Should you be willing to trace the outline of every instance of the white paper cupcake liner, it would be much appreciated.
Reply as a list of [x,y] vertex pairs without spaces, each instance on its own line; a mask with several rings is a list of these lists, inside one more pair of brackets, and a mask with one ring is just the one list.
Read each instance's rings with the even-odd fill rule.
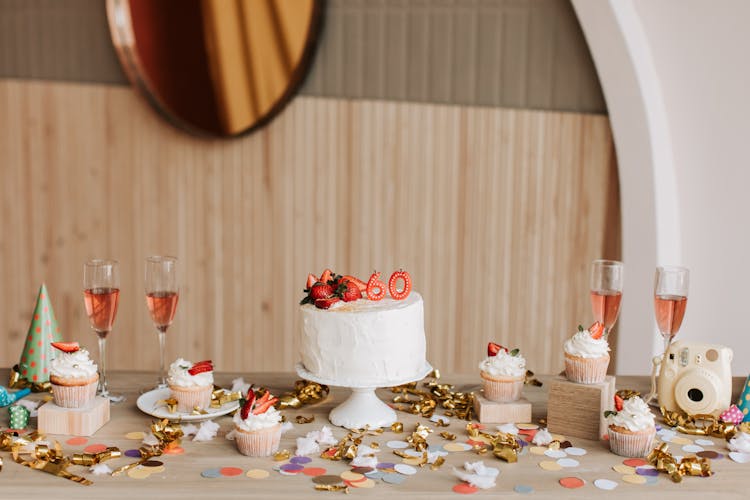
[[210,406],[213,386],[195,387],[188,387],[170,386],[171,394],[177,401],[177,412],[190,413],[197,407],[207,410]]
[[58,406],[66,408],[78,408],[85,407],[95,397],[98,380],[98,375],[93,381],[84,385],[63,385],[51,384],[54,403]]
[[653,439],[655,435],[655,428],[647,430],[631,433],[624,433],[608,428],[608,433],[610,446],[610,450],[615,454],[626,457],[644,457],[651,451],[652,447]]
[[496,402],[510,402],[518,400],[522,393],[525,377],[495,377],[480,371],[483,382],[483,392],[486,399]]
[[605,379],[610,359],[609,355],[598,358],[585,358],[573,356],[565,354],[565,370],[566,376],[570,381],[578,383],[587,384],[602,383]]
[[235,441],[239,452],[244,455],[254,457],[262,457],[269,456],[278,450],[281,436],[281,423],[274,426],[254,431],[245,431],[235,426]]

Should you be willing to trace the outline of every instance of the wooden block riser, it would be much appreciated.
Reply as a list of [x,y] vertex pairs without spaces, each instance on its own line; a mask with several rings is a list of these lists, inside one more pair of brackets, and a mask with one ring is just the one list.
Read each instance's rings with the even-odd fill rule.
[[603,415],[604,411],[613,409],[613,399],[615,392],[615,377],[607,376],[604,382],[599,384],[581,384],[572,382],[562,377],[556,377],[549,382],[549,392],[547,422],[550,432],[562,435],[594,440],[600,440],[607,432],[607,424]]
[[86,408],[64,408],[49,402],[39,407],[38,414],[38,428],[42,433],[81,436],[91,436],[110,420],[110,402],[107,398],[96,397]]
[[530,402],[523,398],[513,402],[505,403],[500,403],[491,401],[485,398],[480,393],[475,393],[474,408],[478,419],[480,423],[493,423],[497,424],[508,423],[522,423],[531,422],[532,414],[532,407]]

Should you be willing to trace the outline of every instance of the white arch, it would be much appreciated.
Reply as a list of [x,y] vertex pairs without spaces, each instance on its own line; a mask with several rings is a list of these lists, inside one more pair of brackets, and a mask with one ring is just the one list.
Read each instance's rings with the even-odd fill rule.
[[678,193],[669,127],[662,91],[649,43],[632,0],[572,0],[592,54],[607,103],[617,153],[621,200],[623,239],[623,259],[626,265],[626,280],[617,351],[617,370],[620,375],[650,372],[650,356],[662,350],[660,337],[654,327],[652,285],[655,264],[681,264],[682,258]]

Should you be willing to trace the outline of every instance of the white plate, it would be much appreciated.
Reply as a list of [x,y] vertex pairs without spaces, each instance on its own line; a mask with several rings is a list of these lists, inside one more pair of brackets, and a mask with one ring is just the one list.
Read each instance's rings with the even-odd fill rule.
[[158,402],[170,398],[170,391],[169,387],[164,389],[155,389],[145,393],[140,396],[137,401],[137,407],[145,413],[154,417],[162,419],[166,418],[170,420],[186,422],[201,421],[215,418],[219,416],[225,415],[239,408],[239,401],[233,401],[225,404],[218,408],[209,408],[206,414],[195,415],[187,413],[178,412],[170,413],[165,405],[158,405]]

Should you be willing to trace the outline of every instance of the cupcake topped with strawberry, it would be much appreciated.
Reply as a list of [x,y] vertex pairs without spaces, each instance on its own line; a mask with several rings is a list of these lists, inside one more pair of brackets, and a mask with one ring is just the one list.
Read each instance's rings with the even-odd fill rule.
[[494,342],[489,342],[487,350],[488,357],[479,364],[480,372],[483,384],[484,397],[491,401],[500,402],[509,402],[518,400],[521,396],[526,374],[526,361],[517,348],[510,350]]
[[637,394],[625,399],[619,393],[614,396],[615,411],[605,411],[604,415],[607,421],[610,450],[617,455],[629,457],[643,457],[650,451],[656,431],[654,416],[647,404]]
[[586,329],[580,326],[572,338],[568,339],[564,344],[565,372],[568,379],[573,382],[586,384],[601,383],[605,379],[610,358],[609,353],[609,346],[604,335],[604,327],[602,323],[596,322]]
[[256,457],[269,456],[278,450],[281,433],[281,413],[273,406],[278,402],[278,398],[273,397],[268,390],[260,396],[251,387],[240,410],[234,414],[233,421],[235,425],[234,436],[238,451],[243,455]]
[[58,406],[68,408],[80,408],[85,406],[95,397],[97,385],[99,378],[96,364],[90,358],[89,353],[86,349],[82,349],[77,342],[54,342],[50,345],[55,348],[54,357],[50,363],[50,380],[54,402]]
[[195,363],[179,358],[170,365],[167,382],[171,386],[185,387],[206,386],[213,386],[213,366],[211,360],[206,360]]

